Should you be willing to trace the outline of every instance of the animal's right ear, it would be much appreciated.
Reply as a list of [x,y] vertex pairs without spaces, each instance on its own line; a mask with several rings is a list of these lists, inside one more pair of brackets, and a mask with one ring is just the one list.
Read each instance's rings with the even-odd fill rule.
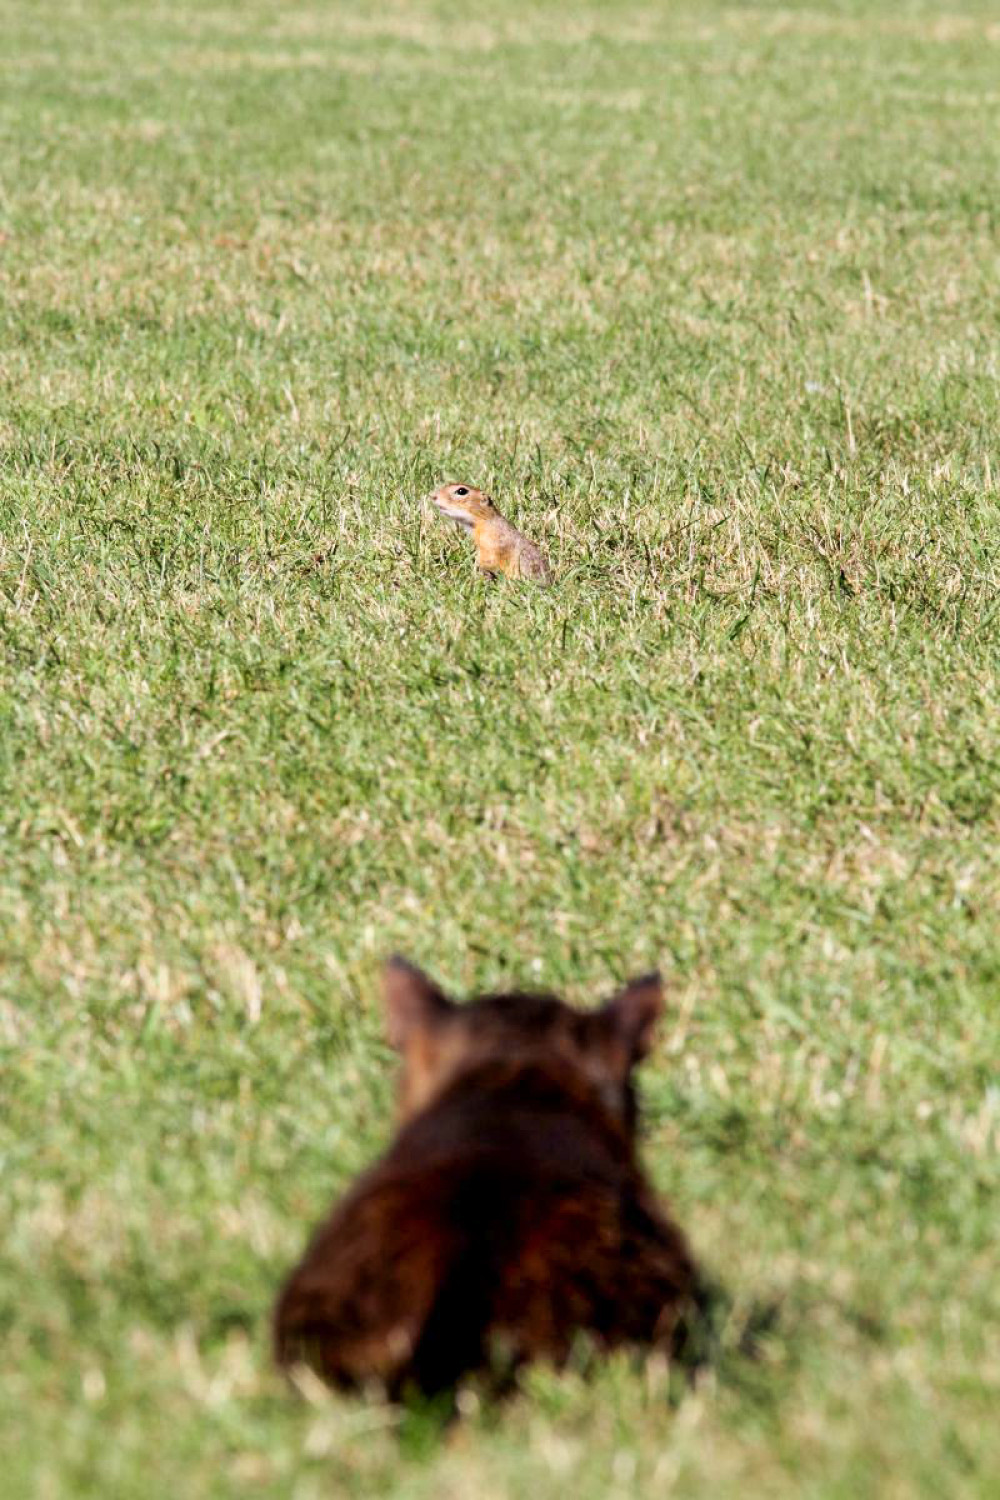
[[654,1030],[663,1010],[662,980],[658,971],[629,981],[597,1014],[621,1049],[629,1068],[647,1055],[650,1049]]
[[403,1049],[412,1036],[431,1027],[451,1009],[451,1003],[437,985],[419,968],[398,955],[390,958],[384,965],[382,978],[387,1038],[391,1046],[399,1050]]

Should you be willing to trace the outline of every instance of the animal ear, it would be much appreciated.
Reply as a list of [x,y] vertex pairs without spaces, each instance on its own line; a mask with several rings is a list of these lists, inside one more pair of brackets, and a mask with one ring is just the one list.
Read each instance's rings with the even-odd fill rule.
[[650,1049],[656,1024],[663,1010],[662,979],[657,971],[628,982],[598,1013],[605,1028],[609,1029],[617,1043],[624,1051],[630,1066],[646,1056]]
[[402,1049],[413,1034],[428,1029],[451,1008],[451,1003],[440,989],[421,969],[396,954],[384,964],[382,980],[387,1039],[393,1048]]

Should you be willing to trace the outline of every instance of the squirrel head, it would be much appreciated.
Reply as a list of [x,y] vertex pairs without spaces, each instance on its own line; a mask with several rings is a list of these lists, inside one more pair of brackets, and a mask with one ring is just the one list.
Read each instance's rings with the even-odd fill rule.
[[443,514],[469,530],[478,522],[496,516],[497,512],[490,497],[479,489],[460,483],[450,483],[441,486],[428,497],[430,502]]
[[637,1115],[632,1070],[648,1052],[663,1006],[661,977],[654,973],[629,982],[599,1009],[581,1012],[552,996],[518,993],[488,995],[457,1005],[417,967],[396,956],[383,967],[383,991],[388,1041],[402,1056],[398,1109],[404,1121],[433,1103],[458,1076],[495,1059],[517,1057],[536,1062],[556,1061],[571,1069],[631,1136]]

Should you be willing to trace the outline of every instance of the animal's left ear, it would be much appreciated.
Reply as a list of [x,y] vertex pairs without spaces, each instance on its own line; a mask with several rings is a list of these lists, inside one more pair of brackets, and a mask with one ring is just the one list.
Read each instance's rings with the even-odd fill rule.
[[416,1034],[429,1032],[451,1010],[451,1004],[439,987],[420,969],[396,954],[384,964],[382,979],[387,1038],[392,1047],[402,1051]]
[[625,1055],[626,1066],[630,1067],[646,1056],[650,1049],[656,1024],[663,1010],[662,979],[657,971],[630,981],[597,1013],[606,1036],[608,1032]]

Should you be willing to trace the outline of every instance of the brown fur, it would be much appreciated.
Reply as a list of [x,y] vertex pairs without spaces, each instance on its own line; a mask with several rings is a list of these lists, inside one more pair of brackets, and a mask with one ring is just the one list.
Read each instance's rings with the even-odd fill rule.
[[499,513],[490,497],[480,490],[463,484],[453,483],[441,486],[427,498],[443,514],[472,533],[479,571],[491,577],[499,573],[518,579],[525,579],[544,584],[551,582],[551,570],[542,552]]
[[699,1276],[683,1236],[660,1208],[636,1158],[632,1068],[646,1051],[661,1002],[658,977],[635,981],[597,1012],[580,1013],[551,997],[511,994],[455,1006],[418,970],[397,959],[385,967],[389,1039],[403,1054],[399,1132],[385,1156],[365,1173],[322,1226],[280,1294],[274,1322],[277,1358],[284,1366],[303,1360],[339,1387],[377,1385],[395,1397],[409,1388],[434,1394],[503,1354],[512,1368],[532,1357],[564,1361],[577,1334],[586,1332],[602,1347],[638,1342],[673,1352],[700,1297]]

